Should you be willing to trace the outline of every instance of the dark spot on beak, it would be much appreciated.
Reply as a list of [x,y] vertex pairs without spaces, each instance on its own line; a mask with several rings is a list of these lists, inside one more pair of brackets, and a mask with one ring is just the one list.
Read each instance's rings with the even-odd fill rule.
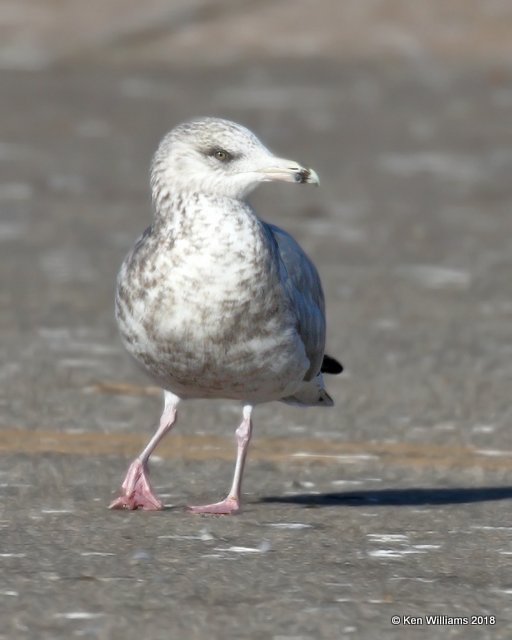
[[302,169],[296,173],[295,176],[295,181],[298,183],[302,184],[306,183],[310,175],[310,171],[307,169]]

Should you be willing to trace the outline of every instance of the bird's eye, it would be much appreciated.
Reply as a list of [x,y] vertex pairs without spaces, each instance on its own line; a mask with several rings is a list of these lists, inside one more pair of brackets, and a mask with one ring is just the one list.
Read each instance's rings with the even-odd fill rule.
[[232,157],[230,153],[223,149],[215,149],[213,153],[213,157],[221,162],[226,162],[231,161]]

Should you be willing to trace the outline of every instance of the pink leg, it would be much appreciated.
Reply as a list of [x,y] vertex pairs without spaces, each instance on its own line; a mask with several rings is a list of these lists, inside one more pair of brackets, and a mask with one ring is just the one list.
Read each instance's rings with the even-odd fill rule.
[[171,429],[175,423],[177,414],[177,405],[180,399],[170,392],[164,391],[164,408],[158,429],[146,447],[130,466],[122,485],[122,494],[109,505],[109,509],[126,509],[135,510],[139,508],[146,510],[163,510],[163,503],[156,497],[150,483],[148,465],[149,458],[158,444]]
[[206,505],[188,507],[189,511],[198,514],[218,514],[231,515],[237,513],[240,509],[240,496],[243,472],[249,444],[252,432],[252,424],[251,415],[253,406],[247,404],[243,409],[243,420],[236,431],[237,449],[237,454],[235,470],[232,485],[227,497],[220,502]]

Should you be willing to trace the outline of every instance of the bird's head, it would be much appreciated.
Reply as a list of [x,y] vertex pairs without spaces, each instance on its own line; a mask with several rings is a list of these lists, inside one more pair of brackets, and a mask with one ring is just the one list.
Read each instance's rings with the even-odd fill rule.
[[226,120],[214,118],[202,118],[179,125],[166,135],[161,142],[153,160],[151,175],[153,197],[158,199],[159,191],[187,190],[234,198],[242,199],[261,182],[274,181],[318,184],[319,180],[315,171],[304,167],[295,161],[274,156],[246,127]]

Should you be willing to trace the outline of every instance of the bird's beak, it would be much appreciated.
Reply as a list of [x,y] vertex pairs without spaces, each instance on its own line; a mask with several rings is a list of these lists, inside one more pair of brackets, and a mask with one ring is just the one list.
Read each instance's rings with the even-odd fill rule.
[[294,182],[302,184],[306,183],[319,185],[319,178],[316,172],[312,169],[305,168],[296,162],[291,160],[275,157],[271,157],[262,168],[258,169],[258,173],[261,181],[275,181]]

